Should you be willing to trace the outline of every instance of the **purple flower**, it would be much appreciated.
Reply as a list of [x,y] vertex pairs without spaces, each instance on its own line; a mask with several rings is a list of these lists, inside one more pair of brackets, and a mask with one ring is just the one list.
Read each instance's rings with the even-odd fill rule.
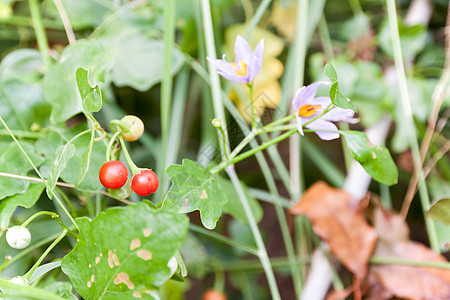
[[[330,84],[326,82],[316,82],[298,89],[292,103],[292,108],[296,115],[297,127],[300,134],[304,135],[302,127],[303,125],[322,113],[331,103],[331,99],[328,97],[316,97],[316,92],[319,86]],[[354,124],[358,122],[358,119],[354,118],[354,111],[350,109],[344,109],[337,107],[335,107],[321,117],[305,125],[306,128],[315,130],[319,129],[334,130],[339,130],[332,122],[345,122]],[[340,133],[328,131],[316,131],[315,133],[323,140],[330,140],[338,138]]]
[[264,47],[264,42],[262,39],[256,47],[254,52],[252,52],[246,40],[238,34],[235,43],[235,62],[228,62],[223,59],[217,59],[213,60],[208,57],[206,58],[218,69],[218,74],[230,81],[240,83],[249,83],[253,81],[261,69]]

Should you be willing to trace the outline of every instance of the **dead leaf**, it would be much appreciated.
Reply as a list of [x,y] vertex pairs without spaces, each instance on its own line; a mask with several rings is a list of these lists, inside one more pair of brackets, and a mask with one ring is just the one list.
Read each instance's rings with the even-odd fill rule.
[[317,182],[304,193],[302,199],[289,211],[293,214],[300,214],[305,215],[310,219],[315,233],[329,244],[331,252],[336,255],[347,268],[358,278],[364,278],[367,272],[368,261],[373,250],[377,239],[376,231],[365,220],[362,213],[359,209],[359,201],[349,194],[344,191],[330,187],[325,182]]
[[[397,297],[410,299],[439,300],[446,300],[450,299],[450,270],[439,268],[421,267],[402,264],[402,265],[387,264],[383,265],[373,265],[370,270],[370,274],[376,277],[383,289]],[[415,261],[438,262],[447,262],[445,258],[419,243],[410,241],[398,242],[393,244],[379,243],[374,254],[377,257],[390,258]]]
[[407,225],[402,216],[388,211],[381,208],[376,208],[374,211],[374,226],[380,240],[385,242],[392,243],[401,241],[405,241],[409,240],[409,229]]

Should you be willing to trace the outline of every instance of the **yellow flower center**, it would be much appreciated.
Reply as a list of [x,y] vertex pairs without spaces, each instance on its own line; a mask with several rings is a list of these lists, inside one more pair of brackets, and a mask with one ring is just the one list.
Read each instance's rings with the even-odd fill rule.
[[315,114],[320,108],[321,110],[321,105],[313,105],[307,104],[300,107],[298,115],[299,114],[300,117],[309,117]]
[[239,62],[239,66],[237,66],[235,62],[232,62],[231,64],[235,70],[236,74],[242,76],[247,76],[247,66],[240,58]]

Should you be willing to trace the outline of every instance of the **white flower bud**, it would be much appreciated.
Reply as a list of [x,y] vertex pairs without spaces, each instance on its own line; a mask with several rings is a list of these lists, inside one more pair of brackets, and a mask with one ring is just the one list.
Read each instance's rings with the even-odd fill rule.
[[31,235],[28,229],[22,226],[14,226],[10,228],[9,228],[6,234],[6,239],[8,244],[13,248],[18,249],[22,249],[26,247],[30,244],[31,236]]
[[173,257],[171,257],[167,265],[169,267],[170,271],[170,277],[172,277],[176,271],[178,267],[178,264],[176,259],[173,255]]
[[219,119],[215,118],[211,120],[212,125],[217,128],[221,128],[222,124],[221,125],[221,120]]

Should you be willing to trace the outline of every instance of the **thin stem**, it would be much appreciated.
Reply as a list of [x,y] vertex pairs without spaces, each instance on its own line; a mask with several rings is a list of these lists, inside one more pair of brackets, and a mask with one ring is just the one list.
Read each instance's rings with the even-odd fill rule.
[[[169,147],[170,115],[172,100],[172,88],[173,84],[172,73],[172,55],[175,38],[175,0],[165,0],[164,19],[164,46],[163,75],[161,85],[161,140],[162,148],[159,171],[160,175],[160,185],[165,188],[166,184],[167,178],[164,172],[167,161],[167,150]],[[161,199],[164,193],[160,192]]]
[[189,228],[190,230],[209,237],[214,239],[225,244],[237,248],[235,249],[239,249],[256,256],[258,255],[258,251],[252,247],[239,242],[233,240],[227,237],[214,232],[215,231],[210,231],[206,230],[202,227],[198,226],[194,224],[189,224]]
[[251,109],[252,127],[252,129],[257,127],[256,126],[255,112],[254,105],[254,86],[253,88],[254,84],[253,83],[249,83],[248,85],[249,89],[249,94]]
[[[38,139],[44,136],[43,134],[39,132],[35,132],[19,130],[12,130],[12,132],[16,138],[36,139]],[[9,134],[7,130],[2,130],[4,129],[0,130],[0,136],[9,136]]]
[[118,138],[122,147],[124,155],[129,166],[132,172],[133,176],[138,173],[140,173],[140,168],[137,167],[134,163],[129,154],[124,141],[122,137],[120,137]]
[[56,220],[61,227],[69,233],[72,237],[77,238],[77,235],[70,230],[61,220],[58,214],[53,212],[45,211],[41,211],[37,213],[36,213],[30,217],[24,222],[20,225],[24,227],[25,227],[36,218],[42,215],[47,215],[51,216],[51,218]]
[[41,52],[45,67],[48,69],[50,66],[50,62],[48,54],[49,52],[49,47],[48,42],[39,7],[38,0],[29,0],[29,5],[32,21],[33,26],[40,51]]
[[423,176],[423,172],[420,154],[415,127],[413,120],[411,105],[403,61],[398,28],[397,14],[395,4],[395,0],[386,0],[389,23],[392,40],[397,77],[399,84],[401,104],[402,106],[403,120],[400,121],[406,122],[408,130],[408,137],[413,157],[414,167],[419,179],[419,188],[420,200],[431,247],[435,252],[439,252],[440,250],[435,226],[432,220],[430,220],[426,214],[426,212],[430,205],[430,201],[427,186]]
[[409,260],[393,258],[389,258],[372,256],[369,261],[373,264],[379,264],[400,265],[407,265],[421,267],[437,268],[442,269],[449,269],[450,271],[450,263],[440,262],[429,262],[425,261]]
[[120,128],[119,126],[119,128],[114,134],[111,138],[109,142],[107,147],[105,161],[107,162],[111,160],[111,155],[110,157],[111,149],[113,146],[113,144],[116,139],[121,133],[122,132]]
[[225,132],[221,124],[220,125],[220,126],[216,128],[220,131],[220,132],[222,136],[222,143],[223,151],[226,160],[229,160],[228,151],[227,147],[226,146],[226,137]]
[[253,16],[254,17],[250,20],[245,37],[248,40],[250,38],[251,34],[254,29],[259,23],[267,9],[271,2],[271,0],[263,0]]
[[10,259],[9,260],[5,260],[0,267],[0,272],[1,272],[9,266],[17,261],[26,255],[32,252],[36,249],[56,239],[59,235],[59,233],[58,233],[41,240],[28,247],[20,252]]
[[28,281],[36,269],[42,262],[52,249],[65,237],[68,231],[67,229],[64,229],[60,235],[57,238],[46,250],[40,257],[32,267],[23,277]]
[[61,19],[70,45],[76,42],[76,40],[74,32],[72,27],[66,10],[61,0],[53,0]]
[[28,155],[21,145],[12,133],[7,125],[1,116],[0,117],[0,121],[6,129],[10,134],[11,137],[19,148],[27,160],[33,168],[34,170],[41,179],[46,186],[48,190],[50,190],[52,196],[54,196],[58,203],[61,207],[64,212],[77,229],[78,231],[78,227],[75,221],[64,205],[62,203],[60,198],[55,194],[53,192],[48,183],[43,177],[42,175]]
[[234,168],[231,166],[226,169],[227,173],[233,183],[238,194],[242,204],[245,212],[253,235],[258,249],[258,256],[265,272],[272,296],[272,299],[277,300],[281,300],[277,285],[270,261],[259,229],[254,216],[240,182],[235,172]]

